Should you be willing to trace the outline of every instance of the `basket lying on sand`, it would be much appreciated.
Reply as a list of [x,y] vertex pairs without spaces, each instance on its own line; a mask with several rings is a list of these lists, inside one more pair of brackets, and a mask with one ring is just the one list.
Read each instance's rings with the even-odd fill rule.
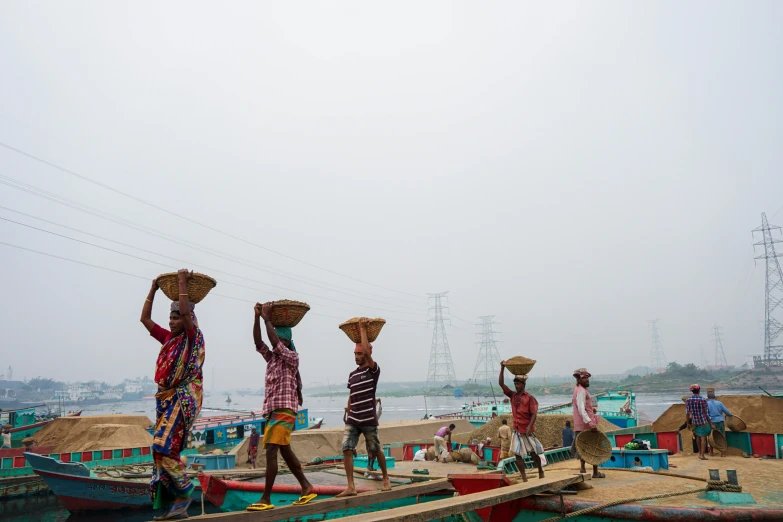
[[[339,328],[355,343],[360,343],[361,339],[359,323],[359,317],[355,317],[339,325]],[[386,321],[381,318],[375,318],[370,320],[367,326],[367,336],[369,342],[374,342],[377,338]]]
[[[211,289],[215,287],[217,283],[215,279],[204,274],[197,273],[193,273],[188,282],[188,300],[194,303],[198,303],[204,299]],[[168,298],[174,301],[179,299],[178,273],[173,272],[160,275],[156,280],[159,287]]]
[[739,416],[733,415],[731,416],[725,416],[725,422],[726,426],[732,431],[736,431],[739,432],[744,431],[748,428],[746,424]]
[[307,303],[290,300],[279,300],[272,303],[271,319],[273,324],[278,327],[296,327],[311,307]]
[[587,463],[593,465],[600,465],[607,461],[612,455],[612,448],[611,443],[607,436],[602,432],[598,431],[591,431],[583,431],[577,436],[576,443],[576,449],[581,459]]
[[535,360],[520,356],[515,356],[505,361],[506,368],[514,375],[527,375],[533,368],[536,362]]
[[717,449],[722,452],[725,451],[728,447],[726,439],[720,431],[715,429],[713,430],[708,438],[710,444],[713,448]]

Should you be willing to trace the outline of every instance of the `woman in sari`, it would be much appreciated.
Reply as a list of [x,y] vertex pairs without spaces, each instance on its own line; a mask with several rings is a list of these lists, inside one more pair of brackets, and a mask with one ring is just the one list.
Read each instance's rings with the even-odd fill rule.
[[158,385],[156,397],[156,418],[153,442],[153,470],[150,486],[150,495],[156,509],[168,504],[166,512],[154,520],[178,518],[187,513],[194,487],[180,459],[180,453],[185,447],[192,427],[201,409],[203,381],[202,368],[205,357],[204,339],[194,312],[195,305],[188,300],[187,283],[192,274],[185,269],[178,271],[179,299],[171,303],[169,321],[170,331],[158,326],[151,318],[152,303],[158,287],[157,282],[153,282],[142,312],[141,321],[153,337],[162,345],[156,362],[155,381]]

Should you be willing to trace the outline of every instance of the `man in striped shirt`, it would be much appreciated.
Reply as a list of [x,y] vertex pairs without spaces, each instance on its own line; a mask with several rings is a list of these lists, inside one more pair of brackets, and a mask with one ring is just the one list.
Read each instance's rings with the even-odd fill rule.
[[355,346],[354,355],[358,368],[350,373],[348,382],[349,396],[345,419],[346,424],[344,432],[342,448],[344,456],[344,465],[347,477],[348,485],[347,489],[336,496],[343,497],[356,495],[353,472],[353,453],[358,443],[359,436],[364,435],[368,458],[376,457],[383,476],[383,491],[391,490],[385,459],[378,436],[378,416],[376,410],[376,390],[380,372],[379,365],[372,359],[372,346],[367,339],[367,326],[370,321],[366,318],[360,318],[359,323],[361,342]]

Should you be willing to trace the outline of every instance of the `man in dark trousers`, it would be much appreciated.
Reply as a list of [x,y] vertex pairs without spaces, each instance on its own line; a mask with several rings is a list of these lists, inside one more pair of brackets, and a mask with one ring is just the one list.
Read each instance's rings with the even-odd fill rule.
[[359,436],[364,435],[368,458],[375,457],[382,473],[383,491],[391,491],[390,481],[387,473],[386,462],[378,435],[378,416],[375,396],[381,367],[372,359],[372,346],[367,339],[367,326],[370,321],[366,318],[360,318],[359,323],[361,342],[355,346],[354,355],[358,368],[350,373],[348,381],[349,394],[342,448],[344,457],[344,464],[348,484],[347,488],[336,497],[356,496],[357,492],[355,488],[353,470],[353,454],[358,443]]

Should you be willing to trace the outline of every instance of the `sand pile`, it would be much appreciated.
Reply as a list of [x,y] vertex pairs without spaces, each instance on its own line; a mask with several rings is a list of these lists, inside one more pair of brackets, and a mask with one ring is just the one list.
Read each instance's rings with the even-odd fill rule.
[[[544,414],[537,417],[535,427],[535,433],[540,442],[545,448],[549,448],[562,445],[562,430],[565,426],[565,421],[571,421],[573,426],[573,415],[549,414]],[[506,419],[509,426],[513,426],[513,420],[510,415],[501,415],[479,428],[473,431],[470,435],[470,439],[480,441],[490,437],[492,440],[493,447],[499,445],[498,430],[502,424],[502,420]],[[600,418],[598,427],[601,432],[611,431],[619,428],[605,419]]]
[[[137,415],[104,415],[102,416],[72,417],[62,417],[54,420],[35,433],[34,437],[37,445],[42,446],[52,446],[55,452],[83,451],[80,448],[88,443],[94,443],[99,446],[90,449],[105,449],[99,437],[111,438],[112,448],[141,447],[151,445],[151,436],[145,431],[153,423],[148,417]],[[91,432],[88,439],[87,433],[93,426],[114,426],[104,432],[104,428],[100,428]]]
[[[732,413],[742,418],[747,424],[747,432],[766,433],[772,434],[783,433],[783,399],[759,395],[726,395],[717,397]],[[676,431],[685,421],[685,404],[673,404],[653,424],[653,429],[657,432]]]
[[148,447],[152,445],[153,437],[143,427],[136,425],[112,424],[98,424],[91,426],[76,439],[67,441],[62,446],[66,447],[58,451],[72,452],[79,451],[90,451],[108,449],[115,449],[141,447]]

